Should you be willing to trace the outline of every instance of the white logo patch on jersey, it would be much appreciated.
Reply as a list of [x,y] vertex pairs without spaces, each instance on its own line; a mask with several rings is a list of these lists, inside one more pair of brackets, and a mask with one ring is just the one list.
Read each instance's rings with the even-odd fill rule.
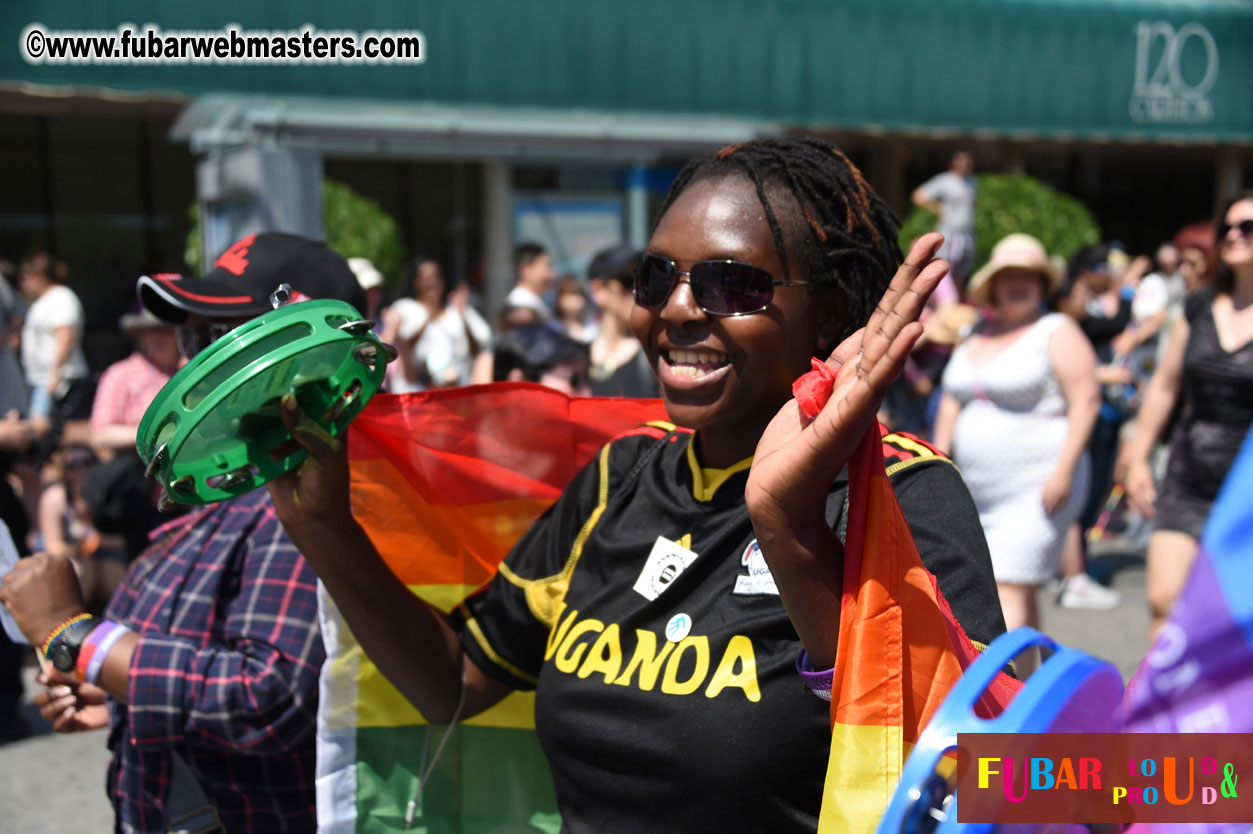
[[659,535],[633,587],[635,591],[650,601],[656,600],[665,589],[696,559],[698,554]]
[[668,641],[676,643],[682,641],[691,632],[693,623],[691,617],[685,613],[678,613],[671,618],[668,622],[665,629],[665,634]]
[[754,595],[769,594],[778,596],[779,592],[756,539],[750,542],[741,557],[741,565],[747,569],[747,574],[737,574],[733,594]]

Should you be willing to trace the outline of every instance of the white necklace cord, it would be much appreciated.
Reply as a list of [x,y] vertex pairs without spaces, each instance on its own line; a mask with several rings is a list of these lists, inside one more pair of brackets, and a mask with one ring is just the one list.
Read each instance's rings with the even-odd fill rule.
[[436,748],[431,761],[427,763],[427,751],[431,725],[424,735],[423,746],[419,768],[419,781],[413,797],[408,804],[405,817],[405,831],[409,831],[416,816],[417,808],[423,795],[424,787],[432,774],[460,717],[465,705],[467,693],[464,653],[459,654],[460,669],[460,687],[458,704]]

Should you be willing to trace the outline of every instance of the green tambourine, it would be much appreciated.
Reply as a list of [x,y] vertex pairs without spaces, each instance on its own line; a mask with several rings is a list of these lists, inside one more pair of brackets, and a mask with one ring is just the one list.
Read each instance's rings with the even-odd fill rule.
[[166,383],[146,412],[137,432],[137,450],[147,465],[147,474],[164,486],[166,502],[206,504],[237,496],[263,485],[298,466],[307,455],[303,449],[277,460],[272,453],[292,440],[279,415],[282,396],[294,394],[304,414],[333,436],[338,436],[377,391],[396,349],[379,341],[372,331],[373,324],[347,302],[318,299],[283,306],[241,325],[198,354]]

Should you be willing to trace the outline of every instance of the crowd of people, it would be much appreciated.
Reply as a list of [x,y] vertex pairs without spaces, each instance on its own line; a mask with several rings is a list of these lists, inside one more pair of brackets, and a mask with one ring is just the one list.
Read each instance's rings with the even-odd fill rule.
[[[1161,246],[1151,260],[1106,243],[1061,262],[1028,234],[997,241],[988,262],[971,275],[973,192],[968,155],[914,194],[952,225],[946,245],[957,269],[935,257],[945,238],[926,234],[901,259],[896,218],[845,155],[821,139],[791,136],[740,144],[693,160],[674,181],[645,251],[618,244],[595,255],[584,277],[558,276],[544,247],[528,242],[515,249],[515,284],[492,322],[468,286],[448,281],[437,259],[415,257],[391,300],[374,265],[297,236],[263,232],[236,243],[232,262],[200,277],[147,276],[138,283],[142,310],[118,322],[136,349],[92,383],[82,351],[83,312],[57,259],[40,253],[19,265],[20,287],[0,285],[3,465],[0,511],[24,559],[0,584],[0,601],[49,660],[36,703],[61,733],[107,728],[114,757],[107,781],[121,831],[164,830],[175,817],[218,819],[227,830],[314,831],[314,721],[323,653],[315,592],[321,579],[369,656],[399,690],[433,721],[471,717],[515,690],[537,690],[537,721],[568,830],[814,830],[822,794],[829,706],[810,690],[835,662],[844,550],[838,534],[848,488],[838,475],[872,418],[914,432],[937,448],[889,475],[924,560],[965,632],[980,645],[1035,618],[1038,587],[1055,580],[1063,605],[1115,607],[1120,599],[1086,573],[1086,544],[1104,530],[1111,491],[1151,524],[1148,597],[1158,625],[1181,590],[1209,504],[1253,417],[1253,193],[1233,198],[1218,216],[1212,245]],[[266,489],[165,519],[133,446],[140,416],[180,364],[244,319],[265,312],[281,282],[308,296],[344,299],[372,316],[381,338],[399,349],[385,386],[397,393],[493,381],[535,381],[575,395],[662,397],[674,425],[610,443],[511,552],[500,575],[451,616],[422,603],[390,573],[349,510],[344,445],[308,429],[289,398],[282,416],[310,458]],[[557,615],[531,593],[540,583],[565,606],[656,640],[681,608],[720,646],[742,639],[754,654],[754,697],[678,699],[570,674],[546,651]],[[790,384],[817,358],[857,371],[810,424],[797,425]],[[19,736],[20,650],[0,636],[0,737]],[[682,578],[652,596],[638,590],[639,559],[663,543],[682,565]],[[740,557],[756,546],[768,561],[771,583],[732,594]],[[606,744],[633,774],[627,781],[603,767]]]
[[1013,233],[994,245],[989,260],[955,296],[931,305],[924,315],[927,330],[897,386],[903,393],[888,398],[881,418],[929,437],[956,460],[975,499],[992,556],[1007,627],[1038,624],[1037,589],[1052,584],[1060,605],[1077,608],[1114,608],[1122,598],[1088,574],[1087,548],[1117,524],[1148,550],[1148,601],[1156,634],[1183,586],[1210,506],[1250,422],[1248,364],[1253,358],[1250,304],[1253,200],[1247,193],[1228,201],[1217,218],[1213,243],[1192,236],[1160,245],[1153,255],[1131,256],[1117,242],[1087,247],[1067,261],[1051,256],[1034,236]]
[[[486,319],[481,298],[474,298],[467,283],[450,284],[437,260],[423,255],[410,262],[398,298],[378,305],[379,338],[399,348],[398,361],[390,368],[385,389],[397,393],[470,384],[548,378],[548,383],[571,394],[599,396],[656,397],[660,391],[629,324],[639,252],[624,244],[607,247],[590,258],[585,279],[571,274],[556,275],[551,255],[541,245],[527,242],[516,246],[514,258],[516,280],[497,315],[494,329]],[[368,261],[356,257],[349,262],[360,280],[373,286],[377,272]]]

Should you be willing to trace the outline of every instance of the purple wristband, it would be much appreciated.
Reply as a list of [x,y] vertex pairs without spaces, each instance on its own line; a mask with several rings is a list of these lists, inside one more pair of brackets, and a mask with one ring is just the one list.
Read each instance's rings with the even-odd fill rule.
[[834,668],[821,671],[814,671],[810,668],[809,657],[803,648],[796,661],[796,668],[805,687],[823,700],[830,701],[833,682]]
[[98,631],[101,635],[95,641],[96,647],[83,676],[83,682],[96,685],[105,660],[116,642],[129,630],[116,622],[106,621],[93,632],[90,638],[96,638]]

